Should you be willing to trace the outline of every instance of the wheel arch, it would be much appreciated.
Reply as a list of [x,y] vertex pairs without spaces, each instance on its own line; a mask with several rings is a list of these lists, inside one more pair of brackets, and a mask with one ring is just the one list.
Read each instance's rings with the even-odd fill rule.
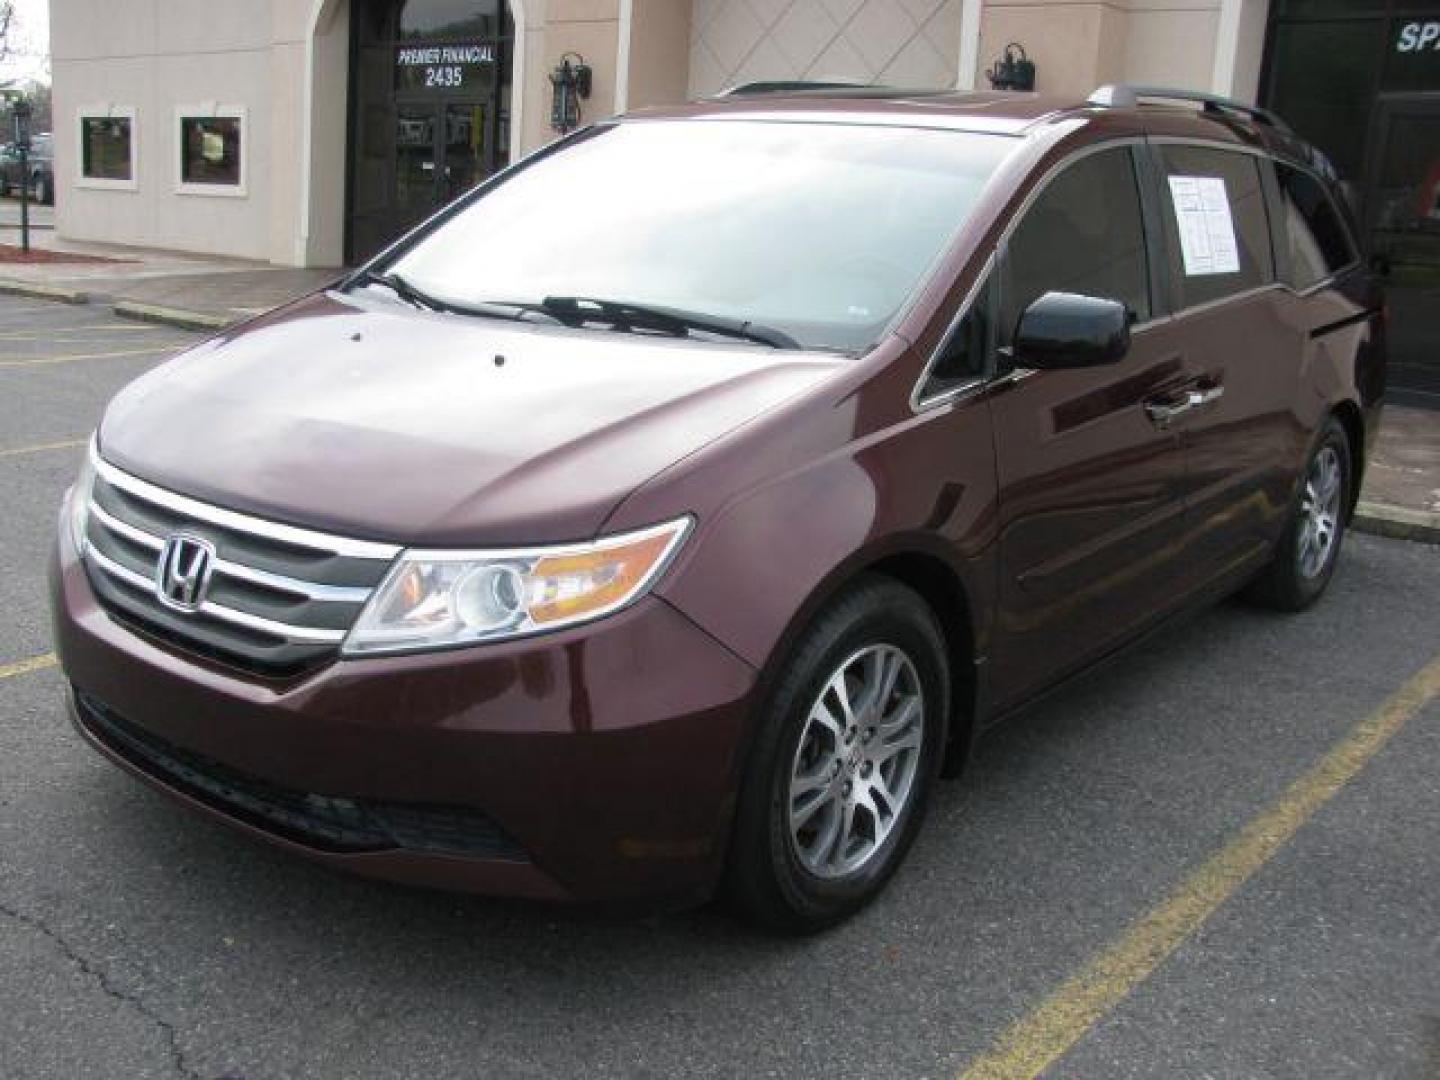
[[1346,523],[1352,519],[1358,502],[1366,465],[1365,421],[1360,408],[1352,401],[1342,400],[1332,408],[1331,415],[1335,417],[1345,431],[1350,448],[1352,482],[1346,509]]
[[941,775],[949,777],[959,776],[981,724],[984,709],[982,667],[973,591],[952,561],[935,549],[939,542],[931,537],[913,537],[857,552],[823,579],[788,623],[761,674],[762,701],[778,680],[799,638],[824,608],[850,586],[867,576],[884,576],[913,590],[925,603],[941,628],[949,661],[950,683],[946,754]]

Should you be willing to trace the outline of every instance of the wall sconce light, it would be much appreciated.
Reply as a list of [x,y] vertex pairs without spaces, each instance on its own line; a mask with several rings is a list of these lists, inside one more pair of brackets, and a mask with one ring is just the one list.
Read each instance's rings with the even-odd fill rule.
[[1012,43],[1006,46],[1003,54],[986,74],[994,90],[1030,92],[1034,90],[1036,77],[1036,64],[1029,60],[1023,47],[1018,43]]

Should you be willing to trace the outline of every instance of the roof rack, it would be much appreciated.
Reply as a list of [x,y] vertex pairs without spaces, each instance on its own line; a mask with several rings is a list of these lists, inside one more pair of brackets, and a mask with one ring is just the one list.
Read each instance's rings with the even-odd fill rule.
[[758,81],[736,85],[721,91],[714,96],[718,98],[753,96],[769,94],[785,94],[809,91],[873,89],[885,89],[865,83],[835,80],[817,81],[795,80],[778,80],[774,81]]
[[1250,117],[1279,131],[1290,133],[1289,125],[1276,114],[1268,110],[1216,94],[1175,88],[1119,84],[1100,86],[1088,99],[1086,104],[1104,108],[1133,108],[1141,104],[1142,99],[1166,100],[1198,103],[1206,113],[1237,113]]

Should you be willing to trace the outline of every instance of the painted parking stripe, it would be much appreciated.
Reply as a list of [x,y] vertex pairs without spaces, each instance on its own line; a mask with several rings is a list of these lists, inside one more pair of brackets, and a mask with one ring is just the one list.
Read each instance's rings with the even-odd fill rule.
[[146,348],[94,353],[66,354],[50,357],[37,357],[14,360],[0,360],[0,368],[18,368],[53,365],[70,362],[115,359],[148,355],[160,355],[177,351],[185,346],[187,342],[178,342],[151,346]]
[[85,445],[87,438],[83,437],[73,439],[33,444],[9,448],[0,448],[0,459],[19,457],[36,453],[77,448]]
[[48,653],[42,655],[11,663],[0,665],[0,681],[33,672],[53,668],[58,662],[55,653]]
[[989,1051],[960,1071],[960,1080],[1024,1080],[1037,1077],[1081,1041],[1094,1026],[1118,1006],[1286,844],[1296,832],[1348,784],[1403,727],[1440,694],[1440,659],[1439,655],[1329,751],[1321,761],[1182,882],[1180,886],[1038,1006],[1007,1029]]

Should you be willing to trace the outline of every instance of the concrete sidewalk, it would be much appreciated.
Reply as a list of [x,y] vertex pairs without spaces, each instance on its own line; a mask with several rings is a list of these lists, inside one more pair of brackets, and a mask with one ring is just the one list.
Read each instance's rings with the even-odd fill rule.
[[[67,241],[44,232],[32,236],[33,248],[109,261],[0,265],[0,290],[18,292],[45,289],[54,299],[111,304],[120,315],[163,322],[189,329],[217,329],[266,310],[334,281],[344,269],[291,269],[258,262],[113,245]],[[19,244],[18,229],[0,227],[0,244]]]
[[[0,289],[75,303],[107,303],[120,315],[194,329],[219,329],[332,282],[344,271],[337,269],[292,269],[245,261],[61,240],[45,232],[36,237],[36,247],[117,261],[109,262],[6,265],[0,268]],[[1356,526],[1367,531],[1440,543],[1440,412],[1392,404],[1387,407],[1375,454],[1369,466]],[[0,243],[15,243],[14,231],[0,228]]]

